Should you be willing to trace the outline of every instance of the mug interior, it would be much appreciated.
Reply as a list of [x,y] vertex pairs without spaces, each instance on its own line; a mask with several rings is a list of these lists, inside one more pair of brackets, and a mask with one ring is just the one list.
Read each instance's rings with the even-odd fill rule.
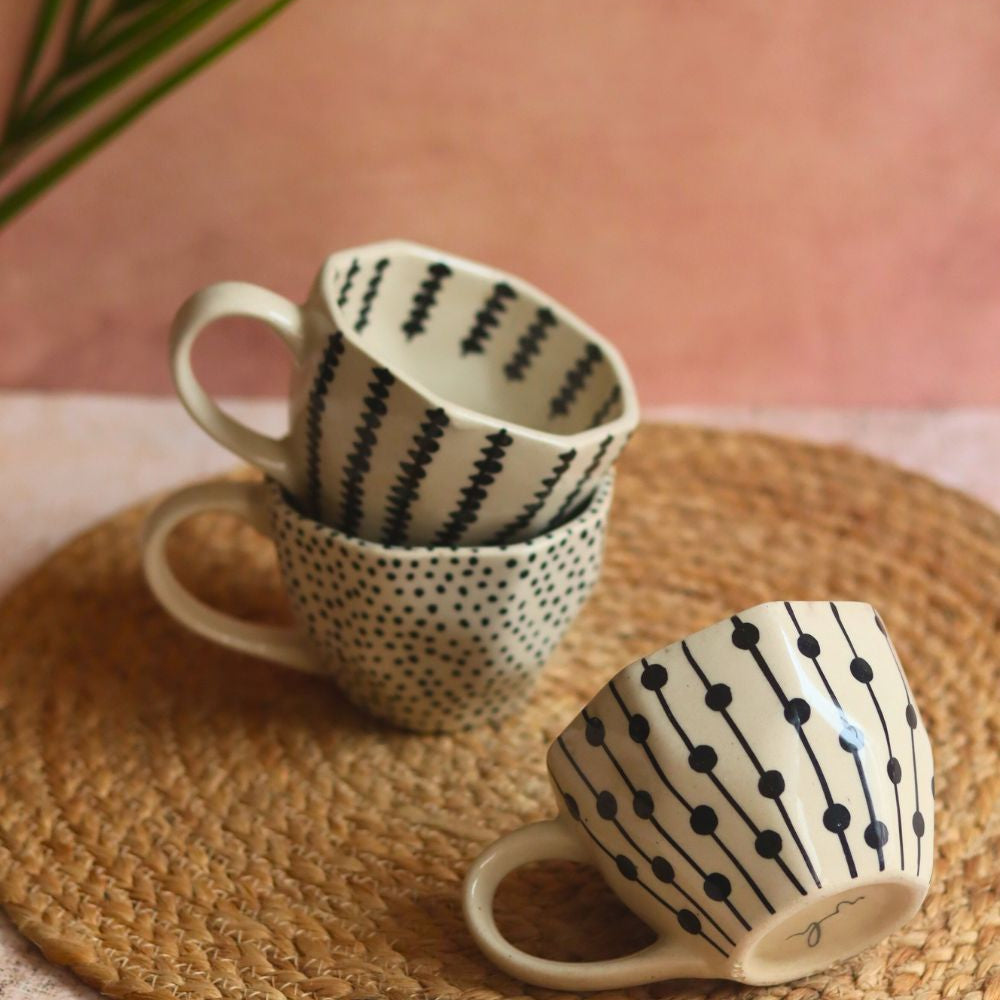
[[323,290],[337,325],[393,372],[445,400],[490,417],[552,434],[574,434],[615,422],[625,411],[626,387],[622,385],[619,366],[599,337],[559,306],[519,280],[484,267],[408,244],[383,244],[337,255],[325,270]]

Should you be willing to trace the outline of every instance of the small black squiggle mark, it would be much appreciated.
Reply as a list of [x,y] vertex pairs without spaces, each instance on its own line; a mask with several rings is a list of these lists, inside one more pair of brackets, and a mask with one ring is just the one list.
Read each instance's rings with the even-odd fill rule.
[[335,331],[330,335],[316,372],[309,398],[306,426],[307,464],[307,503],[310,515],[317,518],[322,517],[322,496],[320,446],[322,435],[322,416],[325,408],[326,396],[332,383],[344,349],[343,334],[339,331]]
[[533,494],[533,498],[516,517],[498,531],[487,544],[494,545],[503,545],[525,530],[544,505],[577,454],[575,448],[559,455],[559,461],[548,477],[542,480],[541,489]]
[[354,329],[356,333],[362,333],[369,321],[369,314],[379,289],[384,273],[391,261],[387,258],[382,258],[376,264],[362,299],[362,305],[357,318]]
[[618,403],[621,397],[621,388],[617,383],[599,408],[594,414],[589,425],[591,428],[596,427],[603,423]]
[[584,352],[567,373],[559,390],[550,402],[550,417],[568,414],[570,407],[598,364],[603,358],[603,354],[597,344],[588,344]]
[[499,325],[501,315],[506,309],[506,300],[516,298],[516,291],[505,282],[500,282],[495,285],[491,295],[476,314],[474,324],[466,337],[461,343],[461,350],[463,355],[471,353],[483,353],[485,342],[491,337],[490,328]]
[[353,280],[360,269],[359,261],[356,257],[352,261],[341,288],[337,301],[337,305],[341,307],[345,306],[351,289]]
[[420,285],[420,290],[413,297],[413,305],[408,318],[402,328],[408,340],[424,332],[424,326],[432,308],[435,304],[437,295],[445,279],[453,273],[450,267],[441,261],[430,265],[428,269],[428,276]]
[[852,900],[843,900],[839,902],[834,910],[819,920],[810,923],[804,930],[788,936],[788,940],[801,936],[805,936],[808,947],[813,948],[819,945],[822,935],[822,924],[839,913],[842,906],[852,906],[866,898],[865,896],[860,896]]
[[544,306],[537,310],[536,318],[518,340],[518,348],[504,367],[504,372],[509,381],[523,381],[525,371],[530,365],[535,355],[539,353],[543,341],[548,337],[549,329],[557,324],[557,320],[553,312]]

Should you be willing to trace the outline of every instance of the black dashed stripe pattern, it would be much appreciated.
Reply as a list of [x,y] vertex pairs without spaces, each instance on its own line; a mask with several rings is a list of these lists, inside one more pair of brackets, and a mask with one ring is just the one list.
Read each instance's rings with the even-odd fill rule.
[[586,346],[584,352],[566,374],[559,390],[550,402],[549,409],[550,417],[563,416],[568,415],[574,401],[592,375],[597,366],[603,359],[603,353],[596,344],[591,343]]
[[346,534],[356,535],[362,519],[362,506],[364,495],[364,480],[370,469],[370,460],[376,441],[377,431],[387,410],[386,401],[391,387],[395,382],[395,376],[385,368],[377,367],[372,369],[373,380],[368,385],[370,395],[364,398],[364,409],[361,416],[361,422],[355,430],[355,438],[352,452],[346,459],[346,469],[342,482],[342,497],[341,528]]
[[491,336],[491,329],[499,325],[501,316],[506,309],[507,301],[516,298],[516,291],[506,282],[500,282],[494,285],[493,292],[476,314],[474,323],[468,334],[461,342],[461,354],[466,355],[472,353],[483,353],[485,344]]
[[428,266],[428,276],[421,282],[419,291],[413,297],[411,311],[402,328],[408,341],[419,335],[425,332],[425,325],[437,300],[437,296],[446,280],[452,273],[451,268],[443,262],[437,262]]
[[528,327],[524,334],[519,337],[517,349],[503,368],[508,381],[520,381],[524,379],[525,373],[534,359],[540,352],[542,343],[548,336],[550,330],[557,325],[557,318],[551,310],[542,306],[537,310],[535,319]]
[[558,510],[546,527],[546,530],[551,530],[559,525],[573,509],[586,485],[591,479],[601,463],[613,440],[613,436],[609,435],[603,439],[593,456],[591,461],[572,490],[564,499]]
[[326,347],[316,371],[309,397],[306,425],[306,460],[307,482],[306,486],[308,511],[315,519],[322,519],[322,487],[320,449],[322,438],[322,416],[325,409],[326,396],[332,384],[344,350],[343,334],[338,330],[329,335]]
[[338,307],[344,307],[347,303],[352,286],[354,277],[358,274],[360,267],[359,261],[356,257],[352,261],[347,272],[339,293],[337,303]]
[[591,418],[590,427],[596,427],[605,422],[605,421],[619,402],[621,398],[621,387],[617,383],[612,389],[608,396]]
[[561,454],[558,462],[548,477],[542,481],[542,488],[534,494],[534,499],[525,506],[521,513],[497,532],[488,543],[494,545],[505,544],[528,528],[531,522],[542,508],[569,467],[577,453],[575,448]]
[[407,453],[411,461],[402,463],[395,484],[389,489],[387,513],[382,539],[385,545],[406,545],[408,528],[412,515],[411,509],[419,494],[420,488],[429,466],[440,447],[440,440],[451,419],[443,408],[434,408],[426,411],[424,420]]
[[452,512],[435,538],[434,544],[446,546],[456,546],[465,530],[477,519],[480,507],[488,495],[488,489],[503,468],[503,457],[514,439],[502,429],[487,436],[488,445],[481,452],[483,457],[474,463],[475,471],[470,478],[469,484],[460,491],[463,498],[456,509]]
[[362,305],[354,326],[354,332],[361,334],[369,323],[370,312],[377,297],[380,285],[383,279],[385,270],[389,267],[391,261],[387,258],[382,258],[376,262],[375,266],[362,299]]

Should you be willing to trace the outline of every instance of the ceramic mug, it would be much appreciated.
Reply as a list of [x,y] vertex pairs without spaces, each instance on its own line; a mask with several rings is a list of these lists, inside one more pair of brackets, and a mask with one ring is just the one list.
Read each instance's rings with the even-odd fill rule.
[[[158,505],[145,524],[144,569],[150,587],[162,606],[188,628],[221,645],[301,670],[331,674],[347,698],[376,716],[413,731],[438,732],[469,727],[511,713],[529,692],[541,668],[589,596],[600,571],[613,476],[603,478],[589,504],[577,517],[548,533],[511,546],[452,548],[394,548],[352,537],[300,514],[278,483],[213,482],[182,489]],[[299,628],[248,623],[204,604],[177,580],[166,559],[165,544],[175,526],[193,515],[210,511],[233,512],[274,540],[287,593]]]
[[[502,272],[411,243],[391,241],[338,252],[324,262],[305,306],[299,307],[272,292],[246,283],[226,282],[200,290],[182,307],[174,321],[170,352],[177,393],[194,419],[215,439],[284,485],[311,516],[358,536],[392,545],[505,544],[548,531],[573,515],[612,466],[638,421],[634,387],[619,353],[588,326],[535,287]],[[287,437],[276,441],[246,427],[224,413],[199,384],[192,369],[191,350],[201,331],[216,319],[234,315],[260,318],[277,332],[294,356]]]
[[[770,602],[729,618],[626,667],[596,695],[549,749],[547,764],[560,806],[559,818],[520,828],[491,845],[474,864],[465,884],[465,915],[476,942],[499,967],[523,980],[548,987],[594,991],[681,977],[719,977],[766,985],[806,975],[874,944],[914,915],[927,893],[933,858],[933,766],[929,740],[885,626],[868,603]],[[521,951],[501,937],[492,915],[493,895],[503,876],[523,864],[558,857],[594,864],[622,901],[660,935],[657,941],[636,954],[608,961],[573,963],[544,960]]]

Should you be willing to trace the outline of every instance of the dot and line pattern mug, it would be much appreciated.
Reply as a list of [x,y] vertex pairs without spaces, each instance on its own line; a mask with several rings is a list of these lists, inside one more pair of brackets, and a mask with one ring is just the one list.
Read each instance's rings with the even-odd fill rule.
[[[437,732],[468,728],[513,712],[529,693],[541,669],[593,590],[602,564],[606,522],[613,491],[613,472],[601,481],[587,507],[574,518],[550,532],[518,544],[489,547],[389,547],[347,535],[298,512],[279,483],[209,482],[178,491],[159,504],[146,522],[143,563],[147,581],[161,605],[187,628],[221,645],[297,669],[331,675],[348,699],[375,716],[412,731]],[[175,526],[190,517],[208,511],[233,512],[273,540],[297,627],[280,627],[247,622],[206,605],[180,583],[166,560],[166,543]]]
[[[538,289],[509,274],[408,242],[390,241],[335,253],[323,264],[306,304],[300,308],[275,293],[246,283],[226,282],[203,289],[185,303],[174,320],[170,356],[177,393],[193,418],[219,442],[284,485],[309,515],[351,534],[391,545],[497,545],[520,541],[558,526],[580,509],[615,462],[639,420],[633,381],[617,351],[594,330]],[[277,332],[294,356],[287,437],[276,440],[249,429],[224,413],[195,379],[191,361],[192,346],[205,327],[226,315],[261,318]]]
[[[475,862],[465,884],[466,919],[479,946],[503,970],[533,984],[566,989],[609,989],[680,977],[723,977],[759,985],[791,980],[850,956],[881,939],[916,913],[928,890],[933,858],[933,765],[929,740],[885,625],[869,604],[839,601],[766,603],[711,626],[626,667],[597,694],[550,747],[547,764],[560,807],[558,819],[525,826],[498,840]],[[638,954],[602,962],[567,963],[545,960],[520,951],[500,936],[492,914],[493,894],[504,875],[522,864],[559,857],[594,864],[622,901],[661,936]]]

